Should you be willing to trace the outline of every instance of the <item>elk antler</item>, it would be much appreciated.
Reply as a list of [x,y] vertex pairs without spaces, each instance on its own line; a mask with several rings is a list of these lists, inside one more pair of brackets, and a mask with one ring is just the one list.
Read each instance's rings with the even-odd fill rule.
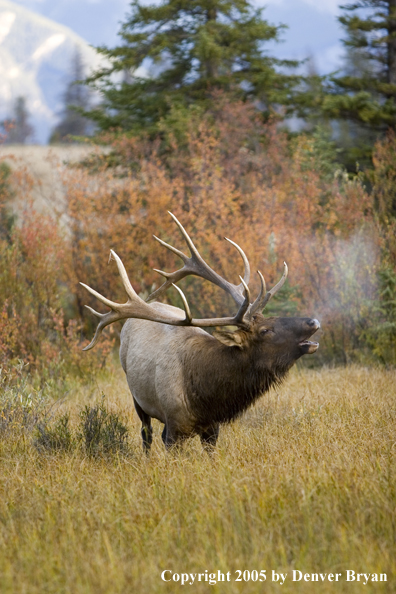
[[[93,339],[83,350],[88,350],[94,347],[103,329],[108,325],[116,321],[129,318],[143,319],[160,323],[177,326],[184,326],[207,327],[232,325],[244,328],[249,328],[251,319],[255,312],[264,308],[272,297],[283,285],[289,272],[285,262],[282,279],[267,293],[263,275],[258,271],[261,283],[260,293],[254,303],[250,304],[250,292],[248,286],[250,275],[250,268],[248,260],[242,249],[234,241],[224,238],[238,250],[244,262],[244,278],[239,276],[241,282],[238,286],[227,281],[210,268],[200,255],[189,236],[181,224],[173,214],[169,213],[178,226],[191,252],[191,257],[187,256],[182,252],[154,236],[159,243],[180,257],[185,264],[181,269],[171,273],[155,270],[166,278],[165,282],[144,301],[137,295],[130,282],[124,266],[118,255],[111,249],[110,254],[115,260],[128,297],[127,303],[119,304],[108,299],[84,283],[79,283],[103,303],[112,310],[105,314],[97,312],[89,306],[85,306],[100,320]],[[193,319],[185,296],[175,283],[189,275],[196,275],[211,282],[226,291],[234,300],[239,307],[238,311],[233,317],[200,319]],[[184,319],[181,312],[170,312],[166,315],[147,303],[164,292],[170,286],[175,287],[181,296],[185,312]]]
[[250,278],[250,266],[247,257],[241,248],[234,242],[226,238],[225,239],[237,249],[243,259],[244,265],[244,275],[243,280],[240,285],[235,285],[227,281],[215,272],[202,258],[188,234],[176,217],[172,213],[168,211],[170,215],[179,228],[187,244],[191,253],[191,257],[189,257],[182,252],[155,236],[154,237],[159,243],[180,257],[183,261],[184,265],[181,269],[171,273],[164,272],[157,269],[153,269],[167,279],[159,288],[149,295],[146,301],[149,302],[161,295],[172,285],[188,275],[194,275],[203,278],[216,285],[227,292],[234,300],[239,307],[243,303],[245,296],[245,289],[244,284],[248,285]]
[[201,319],[197,320],[192,318],[188,304],[184,294],[178,286],[172,285],[177,289],[181,296],[185,310],[184,320],[179,313],[169,313],[169,315],[164,315],[141,299],[134,290],[130,282],[124,266],[118,255],[111,249],[111,255],[116,261],[128,298],[127,302],[123,304],[119,304],[108,299],[84,283],[79,283],[93,295],[110,308],[111,312],[104,314],[99,313],[89,306],[85,306],[100,320],[93,339],[83,350],[89,350],[95,346],[102,331],[106,326],[116,321],[128,318],[137,318],[177,326],[191,326],[200,327],[223,326],[233,325],[248,328],[250,323],[244,318],[250,302],[250,293],[247,285],[241,277],[241,284],[243,285],[245,294],[244,299],[236,315],[232,317],[220,318]]
[[266,288],[265,281],[260,271],[257,271],[260,277],[261,283],[261,288],[260,293],[253,304],[251,304],[248,314],[249,319],[258,311],[262,311],[268,303],[271,298],[278,292],[285,282],[287,278],[288,272],[288,267],[285,261],[284,263],[284,271],[282,276],[280,280],[270,291],[266,292]]
[[[245,294],[244,284],[248,285],[250,278],[250,267],[249,262],[245,254],[239,245],[227,238],[224,239],[232,244],[239,252],[244,262],[244,277],[240,285],[235,285],[227,281],[215,272],[203,259],[199,253],[185,229],[174,215],[168,211],[171,216],[179,228],[191,252],[191,257],[189,257],[182,252],[155,236],[154,237],[159,243],[177,255],[183,260],[184,266],[179,270],[169,273],[155,269],[153,269],[167,279],[159,288],[149,295],[146,301],[149,302],[161,295],[172,285],[188,275],[194,275],[207,280],[218,286],[227,292],[240,307],[244,299]],[[288,267],[284,262],[284,272],[281,279],[270,291],[266,292],[266,286],[264,278],[260,271],[257,271],[260,278],[261,286],[259,295],[252,305],[251,303],[247,312],[246,319],[250,319],[258,310],[262,311],[276,292],[281,288],[286,280],[288,273]]]

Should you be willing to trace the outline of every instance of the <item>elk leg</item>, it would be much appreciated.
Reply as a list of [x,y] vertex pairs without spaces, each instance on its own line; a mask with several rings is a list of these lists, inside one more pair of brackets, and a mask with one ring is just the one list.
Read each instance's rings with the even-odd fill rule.
[[218,439],[219,433],[219,423],[211,426],[205,431],[200,434],[201,443],[205,450],[209,452],[213,451]]
[[141,432],[143,443],[143,449],[145,453],[148,453],[150,449],[152,441],[152,434],[151,417],[146,413],[143,410],[134,398],[133,398],[136,411],[142,423],[142,427]]
[[183,440],[183,436],[181,435],[169,425],[165,425],[162,434],[162,439],[165,446],[168,451],[172,448],[176,448],[181,445],[181,443]]

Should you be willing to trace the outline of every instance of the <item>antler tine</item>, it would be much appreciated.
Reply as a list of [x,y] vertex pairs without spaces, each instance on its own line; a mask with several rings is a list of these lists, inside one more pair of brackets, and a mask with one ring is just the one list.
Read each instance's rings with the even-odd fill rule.
[[[181,251],[162,240],[154,235],[153,236],[161,245],[174,253],[181,258],[184,263],[183,268],[172,273],[168,273],[155,269],[153,269],[167,279],[162,285],[147,297],[146,302],[149,302],[155,299],[166,291],[172,285],[191,273],[186,267],[190,259]],[[181,231],[184,238],[193,255],[200,258],[199,254],[187,232],[175,216],[169,211],[168,212]]]
[[184,263],[183,268],[172,273],[165,273],[156,269],[153,269],[167,279],[160,287],[150,294],[146,300],[147,303],[155,299],[161,295],[173,284],[191,274],[195,274],[199,276],[196,269],[198,268],[195,264],[205,264],[191,239],[181,223],[178,220],[169,210],[168,212],[179,228],[190,250],[192,257],[190,258],[181,251],[162,240],[154,235],[153,237],[164,247],[171,251],[181,258]]
[[[83,351],[87,351],[91,349],[96,345],[103,330],[106,326],[110,324],[114,321],[118,321],[120,319],[118,315],[114,312],[109,312],[106,314],[102,314],[96,311],[91,307],[87,305],[84,306],[93,313],[97,317],[101,319],[96,329],[95,334],[91,342],[87,346],[82,349]],[[89,288],[82,283],[81,283],[85,288]]]
[[[248,260],[244,252],[240,246],[231,240],[226,237],[224,237],[225,240],[231,244],[237,249],[241,256],[243,260],[244,264],[244,274],[243,278],[244,282],[248,285],[250,281],[250,265]],[[242,282],[240,286],[242,287]]]
[[111,248],[110,253],[116,262],[124,287],[129,299],[133,300],[137,295],[130,282],[125,268],[122,261],[118,255]]
[[186,231],[182,225],[178,220],[175,215],[174,216],[169,210],[168,213],[172,218],[179,228],[191,252],[191,254],[195,255],[197,258],[201,259],[201,257],[199,253],[191,239]]
[[183,292],[177,285],[172,283],[172,285],[179,293],[181,297],[185,311],[186,315],[186,319],[190,324],[192,321],[192,317],[188,303],[186,298]]
[[[109,307],[112,308],[118,304],[108,299],[90,287],[84,283],[80,282],[79,284],[82,286],[103,303]],[[97,315],[101,315],[103,314],[99,314],[93,310],[94,314]]]
[[265,289],[265,282],[260,272],[259,274],[262,279],[262,284],[264,281],[264,292],[263,289],[263,283],[259,296],[252,305],[249,312],[249,319],[258,311],[262,311],[268,303],[271,298],[279,291],[284,284],[287,278],[288,274],[288,267],[285,261],[284,263],[284,271],[282,276],[279,282],[269,291],[264,295]]
[[154,239],[156,239],[160,244],[174,253],[178,256],[185,262],[188,260],[188,257],[182,252],[176,248],[165,242],[159,238],[157,236],[153,235]]
[[249,318],[250,317],[255,313],[257,309],[259,309],[261,301],[265,295],[266,293],[266,285],[265,280],[261,272],[258,270],[257,272],[260,278],[261,285],[259,295],[251,306],[249,314]]
[[244,301],[241,306],[235,317],[235,322],[238,323],[242,323],[244,320],[244,316],[249,307],[250,303],[250,292],[248,287],[244,280],[240,275],[241,285],[242,285],[244,289],[245,297]]
[[[203,278],[216,285],[227,292],[233,299],[239,307],[244,303],[245,295],[243,284],[237,285],[228,282],[214,271],[202,258],[188,234],[182,225],[172,212],[168,212],[177,225],[191,253],[191,257],[187,257],[184,253],[157,238],[160,244],[169,249],[183,260],[184,266],[180,269],[171,273],[166,273],[156,270],[167,279],[160,287],[150,294],[146,301],[149,302],[161,295],[173,284],[189,275],[194,275]],[[226,240],[236,247],[242,257],[244,264],[244,280],[246,284],[249,282],[250,274],[250,267],[246,256],[241,248],[230,240]]]

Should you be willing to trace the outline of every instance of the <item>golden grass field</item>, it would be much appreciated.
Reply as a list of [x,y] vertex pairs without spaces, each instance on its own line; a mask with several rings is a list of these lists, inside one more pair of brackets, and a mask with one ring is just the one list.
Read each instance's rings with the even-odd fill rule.
[[[129,423],[132,454],[110,458],[87,458],[79,451],[55,454],[38,452],[33,446],[31,436],[21,432],[1,436],[0,505],[0,593],[5,594],[117,594],[191,591],[199,593],[313,592],[396,592],[396,377],[394,371],[352,367],[314,371],[295,367],[281,389],[263,396],[257,405],[235,423],[222,429],[216,453],[211,457],[202,451],[198,438],[189,441],[180,452],[165,453],[160,437],[160,424],[155,424],[154,446],[148,458],[141,451],[140,428],[130,401],[123,373],[118,366],[104,378],[71,392],[62,407],[75,415],[78,407],[105,393],[109,407],[123,414]],[[188,585],[160,580],[163,569],[179,573],[230,572],[231,581],[211,585],[203,581]],[[308,573],[342,573],[338,582],[292,582],[292,569]],[[365,573],[387,573],[387,582],[346,582],[347,569]],[[267,582],[236,582],[236,570],[267,570]],[[271,570],[288,574],[282,586],[271,581]]]

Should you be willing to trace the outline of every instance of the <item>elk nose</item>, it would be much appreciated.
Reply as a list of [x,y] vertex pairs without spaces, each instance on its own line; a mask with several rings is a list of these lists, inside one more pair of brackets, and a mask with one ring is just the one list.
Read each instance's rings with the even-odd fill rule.
[[309,319],[307,323],[309,324],[307,325],[316,330],[318,330],[320,328],[320,324],[318,320],[316,319]]

